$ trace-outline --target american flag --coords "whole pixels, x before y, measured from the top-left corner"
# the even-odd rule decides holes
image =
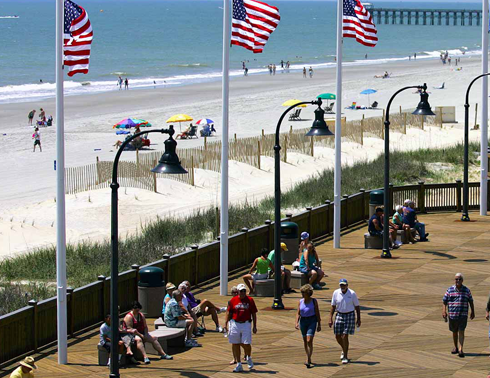
[[[93,37],[93,33],[90,21],[87,12],[80,6],[69,0],[64,0],[64,65],[69,67],[68,76],[72,76],[78,73],[88,74],[91,45]]]
[[[278,8],[274,7],[262,2],[254,0],[233,0],[232,33],[231,44],[241,46],[256,53],[261,53],[267,41],[272,33],[278,25],[280,20],[280,16]]]
[[[373,47],[376,45],[378,40],[376,27],[369,12],[365,9],[360,0],[343,0],[343,36],[353,38],[358,42],[366,46]]]

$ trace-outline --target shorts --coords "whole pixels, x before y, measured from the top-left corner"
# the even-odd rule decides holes
[[[111,343],[109,342],[105,342],[104,345],[101,346],[109,353],[111,352]]]
[[[254,282],[258,280],[264,280],[268,279],[268,273],[261,274],[255,273],[256,274],[252,274],[252,277]]]
[[[355,331],[355,315],[354,311],[347,313],[339,313],[337,312],[334,324],[334,335],[340,335],[344,334],[353,335]]]
[[[35,140],[34,142],[34,146],[39,145],[40,147],[41,143],[40,140]]]
[[[317,319],[316,315],[312,315],[314,316],[305,317],[301,317],[300,320],[300,329],[303,337],[310,336],[314,336],[316,331],[317,325]]]
[[[464,331],[467,325],[467,317],[460,317],[453,319],[449,318],[449,329],[451,332]]]
[[[244,323],[239,323],[233,320],[230,320],[229,325],[229,330],[228,337],[229,343],[234,344],[252,344],[252,338],[251,323],[252,322],[248,321]]]
[[[202,312],[201,309],[200,305],[196,305],[198,306],[193,307],[191,310],[193,314],[197,316],[198,314]]]
[[[173,327],[171,328],[186,328],[187,322],[186,320],[182,319],[180,320],[178,320],[177,324]]]
[[[371,232],[371,231],[369,232],[370,236],[377,237],[382,237],[383,233],[383,231],[379,231]]]

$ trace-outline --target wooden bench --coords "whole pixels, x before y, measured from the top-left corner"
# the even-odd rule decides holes
[[[99,345],[97,345],[98,353],[98,365],[101,366],[107,366],[109,359],[109,353],[103,346]],[[141,361],[143,361],[143,356],[136,347],[136,345],[132,345],[132,351],[136,360]],[[122,366],[127,364],[126,357],[127,357],[125,353],[124,353],[120,361],[120,365]]]
[[[383,247],[383,241],[382,237],[375,236],[371,236],[368,232],[364,234],[365,244],[365,249],[382,249]]]
[[[255,295],[259,297],[274,297],[274,280],[272,279],[268,279],[264,280],[259,280],[255,281]]]
[[[291,272],[291,278],[290,282],[291,288],[298,289],[299,289],[304,285],[308,283],[308,278],[306,274],[301,272],[298,270],[294,270],[292,271]]]

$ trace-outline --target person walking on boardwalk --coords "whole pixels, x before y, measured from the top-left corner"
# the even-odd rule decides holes
[[[467,325],[468,313],[468,304],[471,309],[470,318],[472,321],[475,317],[475,313],[473,300],[470,289],[463,285],[463,276],[460,272],[455,275],[455,285],[448,288],[443,298],[443,303],[442,316],[446,322],[449,320],[449,329],[453,334],[454,349],[450,352],[453,354],[458,354],[459,357],[464,358],[465,356],[463,349],[465,337],[465,329]]]
[[[315,331],[321,332],[321,320],[319,308],[317,300],[312,298],[313,292],[313,287],[308,284],[301,286],[301,293],[303,298],[299,301],[295,327],[295,328],[300,329],[302,334],[307,360],[305,364],[307,368],[311,368],[311,359],[313,351],[313,342]]]
[[[330,314],[329,327],[334,327],[334,332],[337,342],[342,348],[342,352],[340,358],[343,364],[347,364],[349,361],[348,357],[349,343],[349,335],[353,335],[355,331],[355,326],[360,327],[361,323],[360,308],[358,298],[355,292],[348,288],[348,281],[345,279],[340,279],[339,284],[340,288],[334,291],[332,297]],[[333,320],[333,315],[335,311],[337,312],[335,322]]]
[[[34,378],[33,370],[37,369],[34,358],[30,357],[26,357],[23,361],[20,362],[20,366],[11,373],[10,378]]]
[[[254,366],[251,355],[252,333],[257,333],[257,308],[253,299],[246,295],[246,285],[240,284],[236,287],[240,295],[233,297],[229,302],[226,317],[226,322],[229,326],[228,340],[232,347],[233,355],[238,363],[232,372],[242,372],[241,353],[240,347],[243,346],[246,356],[248,356],[247,363],[250,370]]]

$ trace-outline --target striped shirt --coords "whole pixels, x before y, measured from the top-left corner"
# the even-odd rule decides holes
[[[464,285],[458,290],[454,284],[446,292],[443,298],[443,303],[448,306],[449,312],[448,310],[449,318],[452,319],[468,316],[468,304],[473,301],[472,295],[470,290]]]

